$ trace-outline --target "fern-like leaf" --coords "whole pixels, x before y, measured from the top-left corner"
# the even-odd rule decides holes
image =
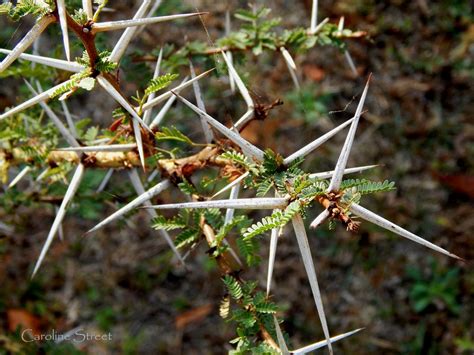
[[[174,242],[176,247],[177,248],[181,248],[186,245],[190,244],[194,242],[198,239],[200,235],[200,231],[197,229],[191,228],[183,231],[177,236]]]
[[[229,293],[234,299],[238,300],[243,297],[243,293],[242,288],[240,284],[234,277],[229,275],[225,275],[222,279]]]
[[[171,127],[163,127],[161,132],[157,132],[155,135],[156,140],[161,141],[168,140],[172,140],[185,143],[192,145],[195,143],[175,127],[173,126]]]
[[[145,93],[147,96],[169,86],[179,75],[177,74],[172,74],[168,73],[166,74],[158,77],[154,79],[150,80],[146,89],[145,88]]]
[[[169,231],[172,230],[186,228],[187,226],[186,222],[181,218],[179,217],[175,217],[171,219],[167,219],[163,216],[158,216],[152,220],[152,227],[157,230],[161,229]]]

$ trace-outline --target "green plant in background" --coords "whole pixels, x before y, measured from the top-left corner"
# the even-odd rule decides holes
[[[234,53],[260,55],[264,50],[281,54],[297,89],[299,85],[296,65],[290,53],[301,53],[317,45],[332,45],[341,49],[353,71],[356,71],[343,40],[365,35],[344,28],[343,19],[336,26],[326,19],[317,24],[317,1],[314,1],[310,27],[279,30],[279,20],[270,18],[270,10],[263,7],[236,11],[236,17],[243,22],[239,29],[216,41],[217,47],[195,41],[177,50],[168,46],[150,59],[157,62],[151,81],[135,83],[142,89],[132,98],[137,104],[133,106],[121,88],[120,76],[126,47],[143,26],[166,21],[205,15],[198,13],[151,17],[156,9],[151,0],[144,0],[132,20],[98,22],[107,1],[98,1],[95,12],[89,0],[85,0],[71,17],[64,0],[41,3],[21,0],[15,5],[2,5],[1,11],[13,20],[32,13],[37,19],[36,24],[12,51],[2,50],[7,55],[0,64],[0,72],[16,77],[23,75],[24,71],[12,70],[12,64],[18,59],[35,63],[26,86],[33,97],[0,115],[1,142],[0,169],[2,180],[7,182],[9,170],[19,166],[21,171],[9,184],[12,189],[25,175],[32,174],[43,188],[33,196],[43,196],[60,191],[63,196],[51,229],[33,271],[33,276],[37,273],[72,201],[76,203],[81,214],[93,219],[100,209],[93,207],[108,201],[106,196],[94,197],[97,192],[103,192],[114,170],[126,169],[131,186],[136,196],[89,231],[93,232],[143,206],[149,215],[153,226],[167,242],[179,261],[185,263],[181,250],[191,250],[201,242],[208,244],[207,256],[217,264],[226,291],[221,300],[220,315],[235,325],[234,354],[288,353],[289,337],[283,334],[277,314],[279,309],[271,293],[272,274],[278,240],[285,225],[292,225],[296,237],[325,339],[292,352],[306,353],[325,346],[332,354],[332,343],[357,333],[361,328],[334,337],[329,330],[304,221],[316,204],[324,208],[310,224],[310,228],[319,228],[325,221],[342,223],[349,231],[356,232],[363,219],[450,257],[458,257],[361,206],[362,196],[394,190],[394,182],[363,179],[345,179],[344,175],[375,168],[371,166],[346,168],[369,88],[369,76],[353,117],[286,157],[268,149],[263,151],[243,138],[239,133],[253,120],[267,119],[271,109],[281,103],[265,106],[254,101],[233,64]],[[200,57],[206,69],[218,59],[227,71],[231,87],[236,88],[246,104],[246,112],[229,128],[207,113],[199,81],[212,72],[213,67],[197,76],[191,62]],[[87,95],[94,95],[99,87],[121,106],[109,116],[111,124],[107,127],[92,126],[89,121],[74,122],[66,102],[85,88]],[[349,131],[333,171],[313,173],[302,170],[301,164],[307,155],[347,127]],[[57,22],[60,27],[67,61],[24,52],[44,30]],[[204,144],[190,138],[191,124],[180,129],[162,124],[165,115],[177,99],[198,116],[204,136]],[[270,233],[270,251],[265,292],[259,289],[255,280],[246,280],[243,268],[257,266],[260,260],[259,247],[266,233]],[[151,199],[175,185],[190,202],[151,205]],[[111,51],[98,50],[98,33],[125,30]],[[417,294],[418,304],[431,303],[433,295],[449,300],[445,287],[435,288],[430,284]],[[109,329],[115,317],[113,308],[105,308],[96,314],[96,322],[104,329]],[[74,62],[70,60],[69,32],[73,33],[84,49],[82,56]],[[312,106],[304,88],[299,97],[292,98],[295,104],[301,101],[300,113],[315,109],[323,111],[325,106]],[[59,85],[35,70],[39,64],[55,68],[62,81]],[[271,210],[269,215],[253,224],[246,214],[238,215],[235,210]],[[21,201],[31,199],[31,195],[20,198],[6,191],[4,204],[12,210]],[[179,94],[189,86],[193,87],[196,106]],[[82,183],[97,177],[97,169],[109,169],[98,185]],[[150,278],[139,270],[139,283],[143,289],[148,289]],[[178,70],[185,65],[188,76],[177,85]],[[170,218],[156,211],[179,209],[179,213]],[[257,197],[239,198],[240,189]],[[450,286],[451,277],[434,280]],[[153,117],[153,108],[163,103],[162,109]],[[59,106],[64,113],[66,125],[58,115]],[[216,198],[230,192],[227,200]],[[232,238],[239,250],[232,250]],[[129,186],[119,185],[119,189],[130,190]],[[43,92],[42,85],[52,86]],[[162,67],[169,72],[160,75]]]
[[[444,269],[434,260],[431,261],[430,275],[426,276],[421,270],[414,267],[407,268],[407,275],[415,282],[409,293],[410,300],[414,310],[417,312],[422,312],[431,305],[441,308],[445,307],[454,314],[458,314],[460,310],[460,305],[458,300],[459,294],[459,268],[453,268],[448,270]]]

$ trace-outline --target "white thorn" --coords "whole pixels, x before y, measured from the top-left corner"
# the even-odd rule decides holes
[[[76,139],[71,133],[64,125],[57,115],[56,115],[46,103],[41,100],[39,103],[48,116],[53,122],[60,132],[61,134],[70,145],[74,147],[79,147],[79,143]],[[33,94],[38,95],[38,94],[31,85],[25,79],[25,83]]]
[[[318,6],[318,0],[313,0],[312,5],[311,19],[310,28],[311,33],[316,33],[317,24]]]
[[[160,48],[159,54],[157,60],[153,76],[153,79],[155,79],[159,76],[163,52],[163,48]],[[152,114],[152,110],[147,110],[146,112],[145,110],[143,117],[143,121],[148,124]],[[147,98],[147,102],[151,102],[155,97],[156,96],[156,92],[152,92]]]
[[[173,96],[173,92],[179,92],[183,89],[191,85],[194,81],[198,80],[207,75],[215,69],[211,69],[207,71],[202,73],[194,78],[191,79],[164,93],[160,95],[150,102],[143,105],[143,111],[145,111],[151,108]]]
[[[206,112],[206,110],[202,96],[198,81],[194,81],[196,82],[193,82],[193,88],[198,108],[200,109],[204,112]],[[212,142],[214,138],[213,133],[209,125],[206,120],[202,117],[200,117],[201,121],[201,123],[204,133],[206,142],[208,143]],[[194,68],[191,61],[190,62],[190,67],[191,77],[194,78],[196,77],[195,73]]]
[[[283,56],[286,63],[287,63],[288,67],[296,71],[297,68],[295,63],[292,57],[285,47],[280,47],[280,50]]]
[[[13,187],[30,171],[31,171],[31,167],[29,166],[25,166],[20,172],[10,183],[8,186],[8,190],[9,189]]]
[[[282,354],[283,355],[288,355],[290,354],[287,346],[282,332],[279,324],[277,319],[275,315],[273,315],[275,330],[277,337],[278,345]]]
[[[83,146],[75,147],[57,148],[56,151],[66,151],[87,152],[101,152],[99,151],[108,152],[118,152],[129,151],[138,147],[136,143],[131,143],[129,144],[121,144],[101,145]]]
[[[136,119],[132,119],[134,133],[136,144],[138,148],[139,155],[142,167],[145,171],[146,166],[145,161],[145,155],[143,147],[142,137],[139,123]]]
[[[98,193],[103,191],[107,185],[110,179],[114,172],[114,169],[112,168],[110,168],[107,172],[103,179],[99,185],[96,191]]]
[[[344,16],[342,16],[339,21],[338,26],[338,30],[337,30],[339,34],[339,35],[343,33],[342,32],[344,28]]]
[[[243,116],[233,125],[232,129],[237,132],[239,132],[254,116],[254,110],[253,108],[249,108]]]
[[[58,230],[58,234],[60,241],[64,241],[64,235],[63,226],[62,222],[59,226]],[[59,211],[59,207],[55,206],[55,213],[57,214]]]
[[[330,342],[330,337],[323,305],[319,287],[310,248],[307,237],[303,221],[300,215],[296,214],[293,218],[292,221],[298,244],[305,268],[310,284],[316,306],[326,340],[327,340],[330,354],[332,355],[333,351]]]
[[[213,126],[217,130],[228,138],[240,147],[245,155],[252,159],[255,159],[259,161],[263,161],[264,152],[247,141],[241,137],[238,133],[233,131],[226,127],[209,115],[201,110],[196,106],[181,96],[177,94],[175,95],[185,104],[195,112],[202,117],[206,118],[209,124]]]
[[[351,168],[346,168],[344,171],[344,175],[352,173],[357,173],[374,168],[380,166],[378,165],[369,165],[367,166],[363,166]],[[324,179],[332,177],[334,173],[334,170],[330,171],[328,171],[310,174],[308,178],[320,179]]]
[[[271,232],[271,236],[269,250],[268,266],[267,275],[267,280],[266,289],[267,297],[270,293],[274,264],[276,253],[277,247],[280,228],[274,228]],[[275,197],[279,197],[278,193],[275,190]],[[275,213],[276,209],[272,212]]]
[[[152,129],[156,127],[160,124],[171,107],[176,100],[177,98],[176,96],[171,94],[171,95],[167,100],[161,109],[152,121],[150,125],[151,130]],[[181,82],[181,84],[185,83],[188,77],[184,77],[186,78]],[[145,114],[152,111],[150,108],[149,110],[145,111]]]
[[[45,16],[40,19],[22,39],[0,64],[0,73],[6,69],[27,49],[40,35],[55,19],[51,16]]]
[[[224,52],[221,52],[224,59],[228,67],[230,74],[233,78],[240,92],[246,103],[248,108],[254,108],[254,104],[252,99],[248,91],[233,65],[227,56]]]
[[[45,243],[42,249],[39,257],[35,266],[31,277],[33,278],[37,272],[48,250],[59,227],[65,215],[67,207],[74,196],[81,181],[84,171],[84,165],[79,164],[76,169],[67,190],[59,209],[57,213],[52,226]]]
[[[68,30],[66,14],[66,9],[65,0],[57,0],[56,3],[57,3],[57,7],[62,35],[64,48],[67,60],[68,61],[70,61],[70,50],[69,41]]]
[[[390,231],[424,246],[451,257],[461,260],[463,259],[432,243],[416,235],[393,223],[369,210],[355,203],[352,203],[349,208],[351,212],[360,217],[366,220]]]
[[[336,165],[334,174],[331,180],[329,185],[328,192],[338,190],[340,186],[344,172],[351,150],[357,128],[367,93],[371,77],[371,74],[368,79],[358,105],[356,111],[354,118],[342,149],[338,160]]]
[[[238,199],[240,190],[240,185],[238,184],[233,187],[232,188],[230,193],[229,200],[234,200]],[[235,210],[232,208],[230,208],[226,210],[226,212],[224,224],[227,224],[233,219]]]
[[[51,94],[55,92],[57,89],[70,82],[72,80],[67,80],[67,81],[57,85],[39,94],[17,106],[4,113],[0,115],[0,121],[4,119],[20,112],[40,102],[45,101],[49,99]]]
[[[146,18],[126,20],[106,22],[96,23],[92,24],[92,30],[94,33],[117,30],[134,27],[140,26],[144,26],[172,20],[190,17],[197,16],[201,15],[203,13],[188,13],[186,14],[180,14],[165,16]]]
[[[92,0],[82,0],[82,5],[83,9],[87,16],[88,20],[92,20],[93,16],[93,13]]]
[[[116,100],[125,110],[131,114],[133,118],[137,120],[142,126],[150,132],[153,133],[150,128],[146,125],[134,109],[121,94],[120,92],[116,90],[114,86],[106,79],[103,76],[99,75],[96,79],[101,86],[108,92],[110,96]]]
[[[133,186],[137,194],[140,196],[146,193],[143,185],[136,169],[129,170],[129,176],[131,180]],[[184,265],[184,259],[176,248],[176,247],[168,233],[164,230],[159,230],[159,232],[163,237],[181,263]],[[157,217],[156,211],[152,209],[147,210],[151,218]],[[151,206],[150,200],[146,200],[143,204],[146,206]]]
[[[74,137],[78,137],[77,131],[71,114],[65,100],[61,100],[60,102],[63,109],[63,112],[69,127],[69,129]]]
[[[353,74],[357,76],[358,74],[356,67],[351,56],[349,51],[347,50],[345,50],[344,53],[345,58],[350,68],[353,73]]]
[[[136,198],[120,209],[102,221],[94,227],[87,232],[88,233],[95,231],[109,223],[119,218],[136,207],[141,205],[152,198],[157,195],[171,186],[170,180],[163,180],[163,181],[154,186],[141,195]]]
[[[31,54],[22,53],[17,57],[20,59],[27,60],[31,62],[40,64],[67,71],[72,72],[80,72],[85,69],[85,67],[75,62],[69,62],[64,60],[52,58]],[[7,54],[13,53],[11,52],[13,51],[1,48],[0,48],[0,53]]]
[[[324,26],[325,24],[329,22],[329,18],[326,18],[318,24],[314,30],[315,31],[310,31],[310,33],[314,35],[315,34],[319,32]]]
[[[312,228],[316,228],[320,225],[328,218],[330,214],[328,210],[326,209],[325,209],[311,222],[310,227]]]
[[[327,340],[323,340],[307,346],[291,351],[292,354],[305,354],[311,351],[324,347],[328,345],[328,341]],[[334,336],[330,338],[330,342],[333,343],[343,339],[347,337],[351,336],[364,329],[365,328],[360,328],[352,331],[335,336]]]
[[[119,62],[126,50],[130,42],[136,33],[137,27],[128,27],[124,32],[114,47],[110,56],[109,60],[113,62]],[[142,18],[145,14],[151,4],[151,0],[144,0],[135,14],[133,18],[134,20]]]
[[[211,198],[212,199],[226,191],[230,189],[241,182],[243,180],[249,175],[249,172],[246,172],[240,176],[236,179],[214,194]]]
[[[190,202],[170,204],[156,205],[151,206],[155,209],[170,209],[193,208],[223,208],[246,209],[268,209],[285,208],[289,201],[285,198],[242,198],[244,199],[228,200],[215,200],[195,202]]]
[[[284,164],[289,164],[298,158],[303,157],[310,153],[327,141],[335,135],[346,127],[353,122],[354,118],[352,118],[347,121],[331,130],[315,140],[300,149],[286,158],[284,160]]]

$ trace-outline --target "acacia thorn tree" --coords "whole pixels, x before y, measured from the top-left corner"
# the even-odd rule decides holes
[[[358,74],[346,45],[347,41],[365,37],[364,32],[345,29],[343,18],[336,25],[327,19],[317,21],[317,1],[314,0],[308,26],[286,29],[279,27],[279,19],[270,17],[270,9],[254,7],[233,13],[240,24],[235,31],[230,31],[230,13],[226,15],[226,34],[210,45],[206,42],[189,42],[182,48],[166,46],[140,56],[139,60],[156,62],[153,76],[144,81],[137,77],[137,93],[130,98],[124,89],[122,65],[127,62],[126,49],[147,26],[170,20],[169,26],[185,26],[185,21],[203,20],[208,13],[202,12],[154,16],[161,1],[142,0],[133,18],[102,22],[103,12],[107,10],[107,0],[84,1],[46,0],[18,0],[15,5],[5,1],[0,7],[1,13],[12,21],[32,16],[36,22],[12,50],[0,49],[5,56],[0,65],[2,77],[24,78],[24,85],[20,97],[29,97],[0,115],[1,144],[0,157],[0,178],[9,185],[2,198],[16,206],[21,200],[38,206],[50,202],[48,195],[64,190],[55,218],[32,272],[33,278],[48,259],[48,250],[59,232],[69,206],[89,203],[92,195],[95,203],[106,203],[110,196],[100,196],[114,171],[126,170],[136,196],[90,229],[89,234],[126,216],[130,211],[144,208],[151,218],[150,227],[157,230],[181,263],[185,263],[186,253],[202,242],[208,243],[207,256],[217,263],[226,290],[221,299],[220,316],[235,325],[234,353],[306,353],[325,346],[332,355],[332,343],[357,333],[362,329],[347,330],[336,337],[328,325],[304,220],[310,220],[309,228],[318,230],[328,221],[330,227],[339,222],[351,233],[357,233],[359,224],[367,221],[452,258],[458,257],[363,207],[362,198],[368,195],[395,189],[394,182],[344,177],[349,174],[372,169],[377,165],[347,167],[358,125],[363,116],[371,78],[369,74],[364,88],[354,84],[354,93],[362,92],[353,117],[287,156],[282,153],[256,147],[240,134],[254,120],[267,120],[281,100],[264,105],[250,93],[234,61],[268,52],[272,53],[275,61],[283,61],[288,69],[287,77],[298,90],[301,77],[293,57],[316,47],[333,46],[338,47],[354,74]],[[272,298],[272,275],[278,241],[288,223],[293,229],[299,248],[325,339],[299,349],[289,350],[290,338],[280,327],[278,300]],[[242,111],[230,124],[206,111],[206,93],[200,90],[201,82],[215,80],[228,84],[241,103]],[[82,95],[86,103],[91,95],[107,95],[115,100],[117,108],[103,119],[109,123],[102,127],[94,126],[90,120],[75,120],[67,102],[75,95]],[[346,132],[346,137],[333,171],[309,172],[302,169],[304,158],[334,136]],[[166,115],[175,102],[188,108],[203,131],[199,139],[191,138],[192,122],[189,129],[180,130],[166,122]],[[265,290],[259,289],[258,280],[247,280],[245,270],[259,263],[258,245],[270,242]],[[35,43],[47,28],[58,28],[56,42],[61,43],[61,52],[55,51],[52,56],[41,56]],[[27,175],[33,176],[40,192],[11,193],[17,183]],[[107,173],[98,186],[81,187],[87,172],[106,169]],[[178,187],[177,200],[153,205],[159,193]],[[267,216],[256,222],[249,218],[249,210],[269,210]],[[122,31],[117,43],[112,43],[107,34]],[[162,210],[177,210],[171,218]],[[33,54],[25,53],[33,45]],[[190,90],[194,99],[186,99]]]

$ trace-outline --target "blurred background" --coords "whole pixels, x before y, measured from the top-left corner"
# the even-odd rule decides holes
[[[331,334],[338,334],[363,326],[366,330],[334,345],[338,354],[474,354],[474,272],[471,261],[474,255],[473,219],[474,178],[473,75],[474,33],[472,1],[387,0],[319,1],[319,18],[336,23],[344,15],[346,28],[367,31],[368,37],[347,41],[358,75],[353,74],[342,51],[332,47],[316,47],[305,54],[294,55],[302,88],[296,91],[282,57],[268,51],[257,57],[249,53],[238,61],[238,68],[253,91],[264,100],[282,99],[285,104],[271,111],[268,120],[252,123],[242,134],[261,148],[271,148],[285,156],[352,116],[369,72],[373,78],[349,166],[379,164],[381,166],[363,175],[375,180],[395,180],[398,190],[364,198],[364,205],[396,223],[468,260],[463,264],[364,222],[358,234],[350,234],[339,224],[333,232],[326,227],[308,231]],[[203,244],[188,255],[186,267],[179,266],[160,234],[150,228],[146,213],[138,212],[85,238],[81,235],[134,196],[125,172],[116,173],[104,193],[111,197],[106,205],[87,201],[74,206],[63,223],[64,241],[55,240],[38,276],[30,281],[30,275],[55,215],[54,203],[11,204],[5,199],[1,202],[0,219],[12,228],[0,232],[0,353],[92,353],[221,354],[232,347],[227,343],[235,337],[233,326],[220,319],[217,308],[224,291],[218,270],[205,254],[206,248]],[[196,11],[210,11],[201,21],[195,19],[151,26],[132,42],[120,74],[123,89],[133,96],[137,80],[151,78],[154,63],[141,60],[167,43],[181,47],[187,41],[202,41],[209,44],[224,34],[225,11],[248,7],[247,1],[163,0],[157,15]],[[278,247],[274,276],[273,299],[282,306],[283,329],[289,334],[293,349],[324,338],[292,229],[286,228]],[[225,76],[201,80],[208,112],[226,124],[240,116],[245,108],[240,95],[231,93]],[[19,338],[17,325],[21,323],[39,334],[53,330],[63,333],[79,327],[92,334],[112,333],[112,341],[89,341],[78,345],[64,344],[25,345]],[[72,97],[70,108],[78,118],[90,117],[95,124],[109,126],[115,103],[99,91]],[[310,25],[311,0],[255,2],[272,9],[271,17],[282,17],[281,28]],[[332,170],[345,137],[342,133],[309,156],[302,166],[309,172]],[[178,104],[169,113],[164,123],[178,126],[199,142],[202,136],[193,114]],[[32,25],[31,19],[15,23],[1,19],[0,47],[11,48]],[[18,79],[1,78],[0,109],[15,104],[23,85]],[[261,265],[243,272],[247,279],[258,279],[263,289],[265,285],[269,236],[261,241]],[[111,1],[114,12],[104,13],[104,20],[131,18],[137,6],[134,1]],[[61,46],[56,49],[58,30],[53,28],[41,37],[40,53],[63,55]],[[80,187],[97,186],[106,172],[91,172]],[[171,190],[153,202],[177,200],[178,193]],[[111,48],[120,32],[102,40],[105,48]],[[319,213],[319,206],[308,212],[307,223]],[[29,187],[27,180],[18,185],[17,190]],[[234,18],[231,26],[236,30],[241,24]],[[197,62],[198,71],[206,69],[205,64]],[[254,212],[255,220],[263,216]]]

